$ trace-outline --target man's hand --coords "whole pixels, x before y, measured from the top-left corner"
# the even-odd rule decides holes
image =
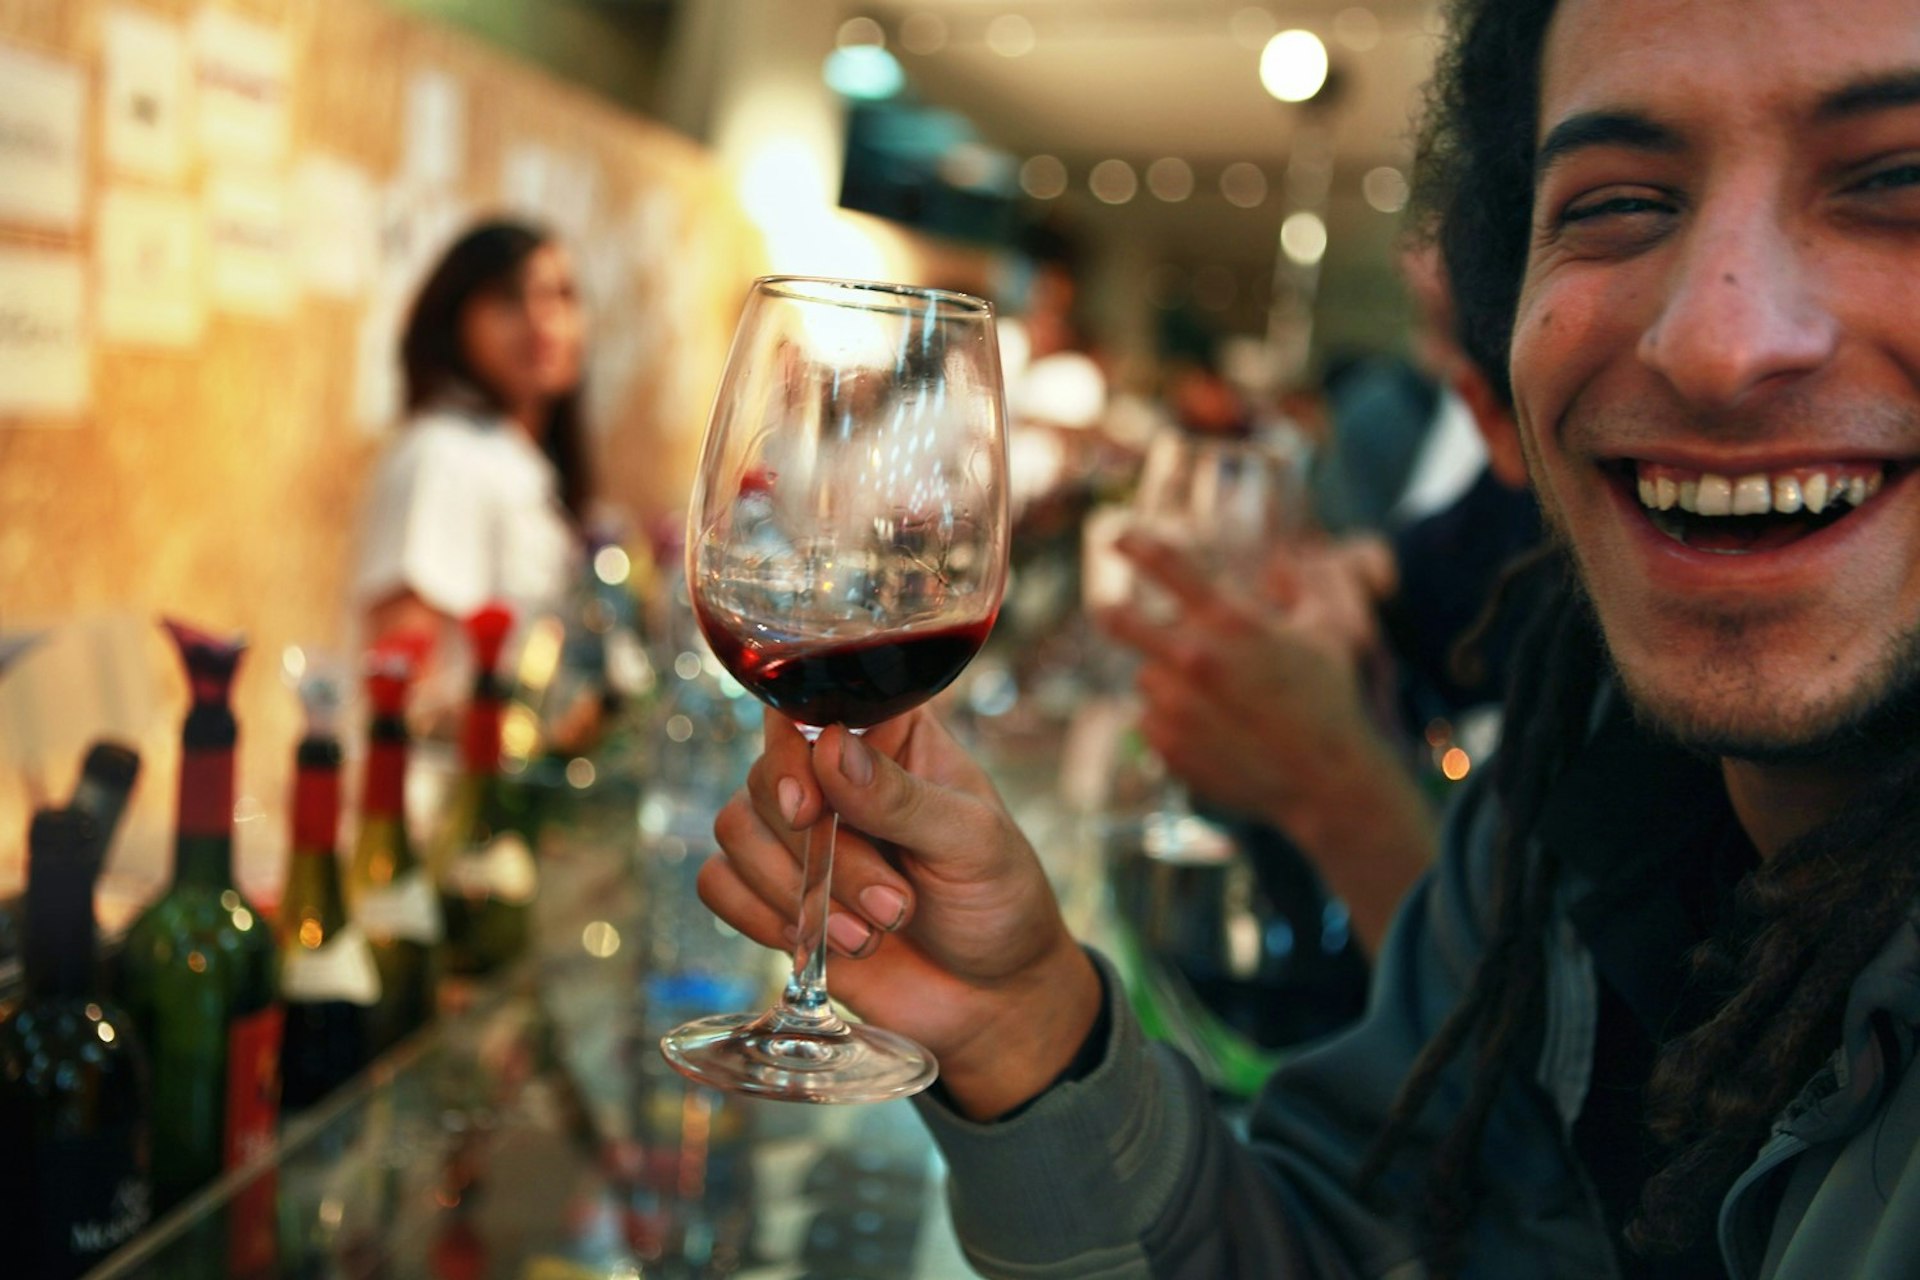
[[[832,993],[864,1018],[911,1037],[935,1052],[947,1092],[964,1112],[981,1120],[1002,1114],[1043,1090],[1070,1061],[1095,1020],[1101,998],[1099,975],[1067,931],[1039,862],[982,772],[925,709],[873,728],[864,738],[830,727],[812,749],[789,721],[768,712],[765,751],[715,824],[721,850],[700,872],[700,897],[723,919],[763,946],[790,948],[808,827],[840,813],[828,934]]]
[[[1110,634],[1144,656],[1136,685],[1143,701],[1142,733],[1172,771],[1208,802],[1266,821],[1289,834],[1350,909],[1356,932],[1370,952],[1376,950],[1402,894],[1430,861],[1434,844],[1433,822],[1407,771],[1375,730],[1366,712],[1359,666],[1374,644],[1373,593],[1391,586],[1391,562],[1369,547],[1323,548],[1278,567],[1265,585],[1279,608],[1213,584],[1193,561],[1165,544],[1131,534],[1120,545],[1142,574],[1175,597],[1176,619],[1161,625],[1133,608],[1108,611],[1101,621]]]

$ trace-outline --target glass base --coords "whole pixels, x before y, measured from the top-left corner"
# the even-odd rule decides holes
[[[723,1014],[687,1022],[662,1038],[659,1048],[670,1066],[691,1079],[726,1091],[807,1103],[870,1103],[909,1096],[927,1088],[939,1074],[933,1054],[906,1037],[866,1025],[839,1023],[833,1032],[815,1033],[783,1025],[776,1014]]]

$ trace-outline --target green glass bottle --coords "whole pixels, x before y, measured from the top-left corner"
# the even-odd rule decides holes
[[[6,1273],[38,1280],[78,1277],[140,1231],[150,1215],[148,1070],[138,1037],[127,1017],[101,991],[96,966],[96,930],[92,896],[98,849],[110,835],[77,809],[36,814],[29,837],[30,875],[26,896],[25,997],[0,1018],[0,1207],[0,1238],[6,1250]]]
[[[229,705],[230,687],[245,645],[169,621],[166,626],[181,651],[193,701],[183,728],[174,877],[166,892],[146,909],[128,932],[121,959],[123,997],[152,1059],[154,1188],[158,1207],[168,1208],[211,1178],[272,1146],[278,1113],[278,1065],[283,1013],[276,996],[274,940],[266,923],[243,898],[234,884],[232,826],[236,724]]]
[[[510,610],[496,604],[481,609],[464,621],[476,667],[475,685],[462,735],[462,769],[436,843],[434,863],[446,925],[445,966],[450,973],[467,976],[486,975],[507,966],[525,952],[530,929],[531,903],[538,888],[531,827],[524,795],[511,793],[499,774],[505,695],[496,668],[513,619]]]
[[[370,1021],[370,1049],[380,1053],[426,1023],[434,1014],[438,946],[444,935],[440,902],[426,868],[414,853],[407,830],[404,797],[410,742],[403,714],[416,661],[408,645],[383,645],[368,656],[367,689],[372,710],[359,826],[348,883],[350,903],[354,917],[369,940],[380,975],[381,994]]]
[[[315,1103],[359,1071],[368,1059],[368,1018],[380,995],[379,975],[365,934],[350,922],[342,889],[337,851],[341,787],[341,751],[335,726],[340,698],[338,677],[316,663],[310,664],[298,687],[307,715],[307,731],[297,748],[291,860],[279,915],[281,995],[287,1018],[281,1054],[282,1107],[293,1111]]]

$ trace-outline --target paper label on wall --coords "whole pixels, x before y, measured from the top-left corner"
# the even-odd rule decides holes
[[[209,179],[204,191],[209,283],[212,304],[220,309],[266,318],[284,318],[292,309],[294,294],[291,258],[292,238],[285,190],[277,183],[263,179],[228,176]]]
[[[119,172],[162,181],[177,180],[187,167],[188,147],[186,42],[182,28],[138,9],[108,9],[102,21],[103,92],[105,115],[102,133],[106,163]]]
[[[0,247],[0,417],[66,418],[83,414],[90,405],[91,373],[86,327],[84,269],[79,255],[65,251]]]
[[[365,169],[334,157],[316,154],[303,159],[294,173],[296,260],[305,285],[313,292],[335,298],[360,297],[372,278],[379,232],[376,199],[370,177]]]
[[[84,80],[77,66],[0,43],[0,165],[0,221],[64,231],[79,227],[84,191]]]
[[[198,341],[204,329],[204,302],[200,261],[200,221],[196,204],[186,196],[131,187],[110,187],[99,200],[95,228],[96,322],[102,341],[173,347],[190,346]]]
[[[384,188],[378,195],[378,245],[372,297],[364,313],[356,343],[354,417],[363,434],[376,435],[395,423],[403,408],[398,350],[402,331],[413,297],[430,269],[472,217],[468,206],[450,194],[426,192],[399,183]]]
[[[249,19],[226,9],[210,5],[198,11],[191,28],[198,141],[209,158],[265,163],[279,161],[287,151],[290,109],[290,51],[286,34],[280,28]]]
[[[507,147],[502,160],[500,193],[503,203],[512,210],[548,222],[574,245],[583,242],[596,217],[601,183],[599,169],[591,155],[559,150],[534,142],[518,142]]]
[[[463,176],[465,156],[465,97],[459,82],[452,76],[436,69],[421,69],[409,76],[406,92],[404,149],[400,174],[407,183],[426,188],[457,186]]]

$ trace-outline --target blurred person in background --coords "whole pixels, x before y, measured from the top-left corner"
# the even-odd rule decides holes
[[[411,310],[401,343],[407,420],[376,466],[365,511],[354,587],[370,643],[398,633],[445,634],[457,621],[491,600],[506,600],[521,616],[557,610],[579,576],[582,516],[589,491],[587,446],[580,406],[587,331],[569,254],[549,233],[537,226],[502,220],[478,224],[459,238],[429,275]]]

